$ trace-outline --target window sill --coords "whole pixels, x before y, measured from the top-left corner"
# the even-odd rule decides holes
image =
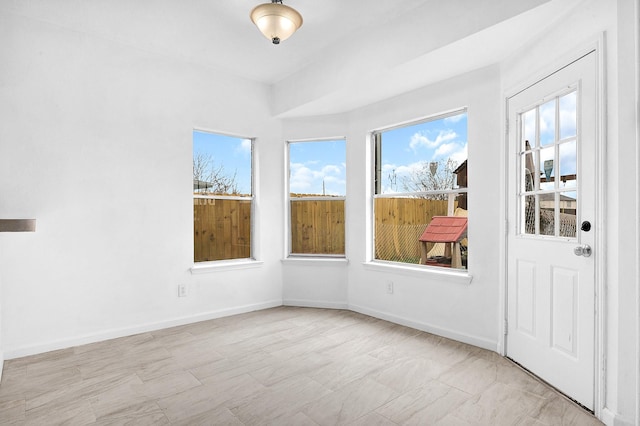
[[[204,273],[234,270],[250,269],[260,267],[264,264],[264,262],[250,259],[242,259],[240,260],[216,261],[204,262],[200,262],[191,267],[190,270],[192,274],[206,274]]]
[[[349,260],[345,258],[341,257],[306,257],[308,256],[298,257],[292,256],[285,259],[282,259],[281,262],[286,265],[296,265],[313,266],[326,265],[337,266],[342,265],[346,266],[349,262]]]
[[[399,274],[422,278],[426,276],[443,281],[461,284],[471,284],[473,277],[466,271],[453,271],[446,268],[442,268],[426,266],[422,266],[379,261],[363,262],[364,268],[368,270],[387,273]]]

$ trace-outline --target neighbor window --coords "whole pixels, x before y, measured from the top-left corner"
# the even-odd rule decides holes
[[[468,256],[467,222],[467,115],[465,110],[414,123],[372,133],[375,154],[374,191],[374,258],[378,260],[461,269],[466,269]]]
[[[252,207],[253,203],[252,184],[252,140],[194,130],[193,135],[193,201],[194,223],[194,262],[251,258]]]
[[[338,140],[330,140],[295,142],[288,142],[289,158],[289,186],[290,238],[289,251],[291,255],[338,256],[345,256],[345,205],[346,183],[345,179],[346,159],[345,139]]]

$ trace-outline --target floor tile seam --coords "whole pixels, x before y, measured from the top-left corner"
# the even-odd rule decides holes
[[[102,416],[98,416],[97,413],[96,408],[91,400],[89,400],[89,403],[96,419],[96,422],[100,421],[124,419],[137,418],[148,415],[153,413],[153,411],[150,413],[144,413],[140,416],[133,415],[129,414],[121,414],[121,415],[110,413],[106,415]],[[160,413],[161,412],[166,417],[162,409],[156,401],[152,399],[144,399],[142,400],[137,400],[133,401],[129,404],[118,407],[121,411],[146,403],[150,403],[154,405]]]
[[[351,423],[353,423],[358,420],[367,416],[373,414],[377,415],[387,420],[393,424],[395,425],[399,425],[401,424],[394,421],[390,418],[377,411],[379,409],[383,406],[395,400],[396,399],[392,400],[391,400],[379,407],[378,407],[365,415]]]
[[[540,384],[548,391],[554,395],[554,398],[557,398],[561,400],[582,412],[583,412],[595,418],[592,413],[581,406],[571,399],[554,387],[524,368],[518,364],[506,357],[502,357],[508,361],[510,365],[516,368]],[[545,400],[549,400],[549,398],[543,397]],[[596,418],[596,420],[600,420]]]
[[[441,373],[437,378],[438,379],[443,378],[441,377],[452,372],[456,371],[458,372],[462,370],[461,364],[468,362],[470,358],[468,357],[449,365],[448,365],[446,370]],[[434,362],[439,362],[435,359],[429,359]],[[496,373],[496,380],[494,381],[497,381],[497,370]]]
[[[199,386],[203,386],[203,384],[191,371],[187,370],[181,370],[177,371],[168,372],[160,376],[154,377],[145,381],[141,378],[136,371],[134,374],[142,384],[141,387],[143,387],[150,384],[153,380],[157,380],[177,373],[184,373],[188,374],[200,384],[187,389],[191,389]],[[161,399],[159,398],[152,398],[155,399]]]
[[[71,395],[65,393],[51,400],[45,402],[37,406],[27,409],[30,400],[34,400],[50,393],[59,392],[59,388],[51,391],[47,391],[30,397],[26,397],[25,402],[25,412],[34,411],[40,409],[44,410],[46,406],[50,406],[54,407],[60,404],[69,404],[75,401],[84,400],[89,400],[90,396],[84,396],[77,398]]]
[[[45,408],[49,403],[38,406],[31,409],[27,410],[25,405],[25,419],[28,420],[29,414],[36,414],[37,410],[44,411],[50,411],[57,412],[61,410],[58,406],[61,402],[57,400],[52,407]],[[85,402],[91,411],[91,413],[97,421],[97,416],[89,397],[80,397],[82,398],[72,399],[67,401],[63,401],[62,404],[68,405],[79,404]]]

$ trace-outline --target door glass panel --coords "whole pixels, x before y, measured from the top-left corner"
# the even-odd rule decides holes
[[[551,236],[555,236],[555,216],[556,202],[554,193],[548,193],[540,195],[540,207],[539,211],[540,235]]]
[[[579,141],[576,129],[577,120],[576,111],[577,90],[565,93],[521,113],[521,132],[520,139],[523,145],[519,160],[521,169],[519,186],[520,190],[519,214],[521,219],[519,226],[521,234],[570,238],[576,238],[577,197],[579,184],[577,177],[577,153]]]
[[[545,148],[540,150],[540,190],[547,190],[554,189],[555,174],[554,155],[554,148],[553,146],[549,148]]]
[[[554,143],[555,139],[556,115],[556,98],[540,106],[540,142],[541,146],[547,146]]]
[[[561,192],[559,196],[560,224],[560,228],[559,232],[561,237],[567,237],[574,238],[576,237],[577,219],[576,213],[577,213],[577,191],[569,191],[567,192]]]
[[[536,195],[528,195],[522,198],[523,203],[522,208],[523,215],[522,224],[522,233],[527,234],[534,235],[536,234],[535,217],[535,213],[536,209],[535,207]]]
[[[577,145],[575,140],[558,145],[559,147],[559,157],[560,165],[561,187],[564,188],[575,188],[577,184],[577,151],[576,147]]]
[[[522,184],[521,191],[526,192],[530,192],[534,190],[535,185],[535,181],[534,177],[536,168],[535,167],[533,157],[534,159],[534,155],[531,151],[521,156],[522,160],[522,170],[523,174],[522,179]]]
[[[537,128],[536,124],[537,118],[537,110],[535,108],[527,112],[522,115],[522,132],[524,144],[523,150],[527,150],[537,146]]]
[[[559,98],[560,134],[560,140],[576,136],[576,118],[577,114],[576,103],[576,90]]]

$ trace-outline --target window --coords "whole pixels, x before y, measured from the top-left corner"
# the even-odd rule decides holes
[[[199,262],[234,259],[252,258],[251,247],[252,217],[253,196],[252,191],[252,140],[194,130],[193,135],[193,190],[194,224],[194,261]]]
[[[577,109],[576,105],[577,91],[573,89],[567,93],[563,93],[520,114],[520,132],[521,138],[520,161],[520,234],[549,237],[576,238],[577,210],[578,206],[577,137],[576,123]]]
[[[374,258],[378,260],[462,269],[467,269],[468,241],[466,237],[467,221],[467,116],[465,109],[457,112],[414,123],[372,133],[375,154],[374,191]]]
[[[346,183],[345,179],[346,159],[346,151],[345,140],[332,140],[293,142],[288,142],[289,160],[289,190],[290,236],[289,251],[291,255],[337,256],[345,256],[345,205]]]

